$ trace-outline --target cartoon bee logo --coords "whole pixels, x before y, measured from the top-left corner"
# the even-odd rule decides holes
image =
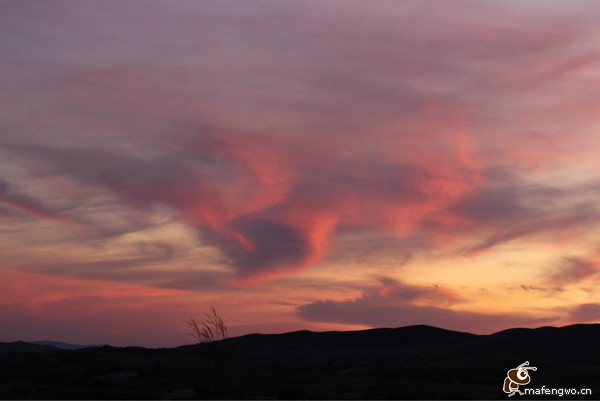
[[[531,379],[527,370],[531,370],[536,371],[538,367],[529,367],[529,361],[527,361],[515,368],[516,369],[511,369],[507,372],[507,376],[504,381],[504,385],[503,390],[510,397],[518,393],[521,395],[525,394],[519,390],[519,385],[525,385],[529,383]]]

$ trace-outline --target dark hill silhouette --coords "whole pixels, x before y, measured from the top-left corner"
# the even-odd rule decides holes
[[[100,347],[103,345],[85,345],[65,343],[64,342],[50,341],[46,340],[44,341],[34,341],[30,342],[30,343],[38,345],[47,345],[55,347],[59,349],[70,350],[80,349],[87,348]]]
[[[57,351],[58,348],[48,345],[39,345],[21,341],[15,342],[0,342],[0,353],[3,352],[42,352]]]
[[[300,331],[281,334],[252,334],[209,343],[161,349],[149,349],[138,347],[101,347],[67,351],[52,349],[33,353],[24,342],[19,344],[22,349],[3,353],[0,368],[0,398],[128,399],[195,398],[270,399],[287,398],[316,399],[508,399],[501,389],[508,370],[526,361],[538,369],[531,373],[531,387],[592,388],[594,399],[600,395],[600,347],[599,342],[600,324],[530,329],[511,329],[488,335],[481,335],[452,331],[424,325],[342,332],[322,332]]]
[[[517,328],[505,330],[488,336],[479,336],[476,346],[483,352],[496,353],[500,350],[504,353],[511,354],[521,354],[526,353],[535,357],[547,357],[551,354],[557,356],[568,356],[574,353],[584,356],[600,357],[600,346],[592,339],[600,337],[600,324],[578,324],[559,328],[553,327],[544,327],[533,329]]]
[[[448,345],[466,341],[478,337],[473,334],[452,331],[424,325],[397,328],[382,328],[366,330],[339,332],[341,331],[322,332],[300,331],[273,335],[253,334],[239,337],[228,340],[250,350],[265,347],[270,348],[274,351],[288,350],[293,353],[302,350],[309,352],[351,348],[356,349],[363,348],[368,349],[377,348],[404,347],[409,345],[430,344]]]

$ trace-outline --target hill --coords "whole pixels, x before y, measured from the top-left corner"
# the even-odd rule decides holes
[[[527,361],[538,369],[531,373],[531,387],[591,388],[596,398],[600,393],[600,347],[596,339],[600,334],[600,325],[575,325],[558,328],[511,329],[490,335],[477,335],[440,329],[429,326],[415,326],[342,332],[318,332],[302,331],[273,335],[253,334],[220,341],[167,349],[123,348],[105,346],[75,350],[50,350],[39,352],[12,352],[3,354],[3,362],[0,366],[0,398],[127,399],[353,399],[508,399],[501,387],[508,371]]]
[[[31,344],[42,345],[48,345],[59,349],[68,350],[72,350],[88,348],[99,347],[104,346],[102,345],[87,345],[71,344],[62,342],[52,341],[32,341]]]
[[[48,345],[35,344],[21,341],[15,342],[0,342],[0,353],[7,352],[42,352],[57,351],[58,348]]]

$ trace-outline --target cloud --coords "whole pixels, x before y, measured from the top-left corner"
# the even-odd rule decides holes
[[[162,139],[149,137],[145,145],[153,149],[154,155],[148,158],[143,150],[125,152],[111,144],[95,147],[76,145],[60,147],[36,144],[3,143],[1,147],[33,163],[42,164],[46,175],[68,176],[82,186],[101,188],[119,197],[124,204],[144,212],[151,211],[154,204],[164,205],[174,210],[179,220],[198,229],[205,241],[219,248],[237,270],[242,281],[265,281],[305,268],[319,261],[326,254],[332,237],[338,228],[348,225],[359,227],[373,227],[402,234],[410,231],[423,216],[440,209],[470,188],[470,180],[474,174],[470,166],[463,163],[460,155],[445,154],[443,167],[418,161],[386,159],[375,161],[367,159],[357,165],[355,160],[361,154],[336,155],[335,147],[323,146],[312,148],[304,141],[291,140],[277,141],[270,136],[258,135],[259,143],[251,141],[252,133],[228,131],[214,128],[202,128],[196,135],[185,134],[180,137],[185,147],[176,145],[161,150]],[[84,222],[85,217],[73,212],[69,218]],[[424,149],[428,157],[434,157],[435,152]],[[267,150],[269,143],[274,149]]]
[[[303,305],[297,309],[299,316],[311,321],[323,321],[353,324],[362,324],[374,327],[395,327],[411,325],[426,324],[448,329],[463,331],[471,331],[481,333],[488,333],[516,326],[531,325],[537,325],[553,319],[507,313],[503,314],[472,312],[452,309],[452,305],[460,300],[447,289],[442,289],[437,286],[425,287],[409,286],[386,278],[383,286],[365,291],[361,297],[347,301],[335,301],[331,300],[319,301]]]
[[[497,229],[497,233],[490,235],[487,238],[472,246],[463,250],[467,253],[476,253],[487,250],[495,246],[517,239],[542,234],[559,236],[562,230],[573,228],[579,228],[587,226],[591,226],[598,220],[598,211],[595,206],[588,204],[582,204],[552,213],[544,212],[541,218],[523,219],[523,221],[516,221],[511,225]]]
[[[6,75],[12,80],[3,84],[7,97],[0,150],[25,171],[3,168],[12,186],[0,192],[1,215],[17,210],[57,221],[75,222],[89,231],[79,241],[109,244],[123,235],[153,229],[161,217],[192,227],[202,243],[220,250],[222,265],[232,268],[231,283],[239,284],[269,281],[307,269],[332,255],[332,244],[341,233],[356,232],[366,237],[386,235],[401,244],[419,244],[409,255],[452,244],[435,241],[438,233],[450,233],[469,252],[478,252],[512,240],[597,221],[597,210],[590,202],[565,207],[564,188],[528,183],[515,177],[535,171],[539,164],[579,164],[579,149],[591,144],[585,127],[594,126],[593,85],[581,85],[598,61],[589,41],[596,12],[581,16],[576,8],[551,6],[542,10],[509,3],[494,6],[463,3],[451,7],[436,1],[441,13],[431,14],[423,6],[384,2],[373,8],[360,3],[307,5],[301,2],[267,2],[231,7],[209,3],[166,6],[158,2],[129,2],[116,13],[113,4],[82,5],[62,0],[56,6],[8,4],[1,20],[7,31]],[[73,188],[65,197],[55,186],[34,195],[13,191],[12,182],[25,182],[34,178],[61,179]],[[91,217],[99,209],[115,218],[111,221]],[[493,170],[513,171],[510,179],[494,177]],[[54,207],[47,201],[67,198],[68,207]],[[577,138],[564,141],[564,132],[581,131]],[[370,244],[365,240],[356,251],[369,252]],[[167,208],[169,213],[157,215],[156,208]],[[46,34],[42,37],[32,34],[41,28]]]
[[[61,223],[66,223],[66,221],[61,214],[50,209],[44,206],[40,200],[22,194],[12,189],[10,183],[0,180],[0,202],[21,212],[31,215],[38,216],[45,219],[55,220]],[[14,214],[3,208],[4,209],[0,209],[0,213],[9,216]]]
[[[554,286],[550,287],[541,285],[530,285],[522,284],[517,287],[509,287],[508,290],[518,290],[528,292],[535,292],[548,293],[552,294],[564,291],[563,287],[558,286]]]
[[[598,322],[600,319],[600,305],[596,303],[587,303],[576,306],[571,312],[571,317],[574,321],[582,323],[587,323]]]
[[[548,281],[552,283],[563,284],[577,283],[583,281],[595,279],[599,272],[597,261],[593,260],[584,259],[576,257],[564,257],[561,262],[558,268],[549,273]]]
[[[536,220],[543,216],[548,207],[553,205],[561,198],[565,196],[564,191],[559,188],[535,183],[529,183],[517,175],[506,170],[489,168],[485,175],[484,183],[475,191],[461,198],[449,208],[452,212],[475,223],[491,224],[513,226],[521,222]]]
[[[475,240],[461,251],[469,254],[481,252],[508,242],[524,238],[532,238],[538,235],[557,238],[561,238],[567,230],[581,230],[591,229],[600,220],[600,211],[594,203],[589,201],[589,197],[593,197],[597,191],[587,182],[573,184],[569,187],[537,183],[506,169],[491,168],[485,172],[482,184],[448,206],[447,212],[459,219],[460,224],[450,226],[450,230],[455,229],[470,233]],[[446,227],[433,225],[434,229],[446,229]]]

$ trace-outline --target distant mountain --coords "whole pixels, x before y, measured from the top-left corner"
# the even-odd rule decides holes
[[[3,352],[40,352],[57,351],[58,348],[48,345],[42,345],[25,342],[21,341],[15,342],[0,342],[0,353]]]
[[[87,345],[71,344],[62,342],[52,341],[32,341],[28,343],[39,345],[46,345],[54,347],[59,349],[66,350],[76,350],[80,349],[89,348],[101,347],[104,345]]]
[[[99,347],[104,345],[84,345],[70,344],[62,342],[50,341],[34,341],[30,342],[18,341],[16,342],[0,342],[0,352],[43,352],[63,350],[76,350]]]

